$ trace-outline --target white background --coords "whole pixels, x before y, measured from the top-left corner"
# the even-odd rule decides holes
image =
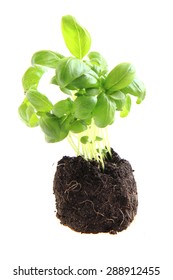
[[[172,203],[173,188],[172,171],[173,141],[172,130],[173,72],[172,68],[173,62],[173,32],[172,1],[122,0],[91,1],[69,0],[60,1],[50,0],[10,1],[6,0],[0,4],[0,48],[1,52],[0,65],[1,88],[0,93],[0,109],[1,133],[0,158],[1,162],[0,171],[0,216],[1,253],[0,273],[2,279],[31,279],[23,276],[16,278],[13,274],[13,269],[20,265],[24,268],[36,267],[45,268],[51,268],[55,266],[65,268],[69,265],[75,268],[91,268],[104,269],[103,273],[96,277],[83,276],[82,279],[130,279],[137,279],[137,276],[118,277],[105,275],[107,266],[161,266],[161,276],[140,276],[140,279],[171,279],[173,242],[172,217],[173,212]],[[24,72],[30,64],[30,58],[34,52],[43,49],[50,49],[68,55],[60,31],[61,16],[66,14],[72,14],[88,29],[92,37],[92,50],[96,50],[102,53],[110,64],[110,69],[120,62],[127,61],[133,62],[136,67],[138,75],[145,83],[147,90],[147,97],[141,105],[134,104],[128,119],[120,119],[117,114],[116,122],[110,128],[110,139],[112,147],[124,158],[128,159],[135,170],[135,177],[138,185],[139,199],[139,209],[137,217],[131,226],[125,231],[115,236],[107,234],[90,235],[80,234],[60,225],[55,216],[55,205],[52,187],[52,183],[57,161],[64,155],[74,155],[66,141],[56,144],[47,144],[39,128],[29,130],[18,118],[17,109],[23,98],[23,90],[21,84],[21,78]],[[32,279],[57,279],[55,277],[48,277],[38,276]],[[79,279],[77,276],[71,278]]]

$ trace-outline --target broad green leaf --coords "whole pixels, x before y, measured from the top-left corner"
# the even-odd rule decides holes
[[[32,89],[30,89],[27,93],[26,95],[28,100],[29,100],[29,101],[34,107],[37,111],[44,112],[48,112],[52,109],[53,105],[52,104],[47,97],[36,90]]]
[[[73,122],[70,129],[73,133],[80,133],[86,130],[87,128],[87,126],[83,121],[77,120]]]
[[[127,95],[126,98],[126,100],[121,112],[120,113],[121,118],[122,117],[126,117],[129,113],[131,108],[131,99],[129,95]]]
[[[62,21],[61,25],[63,37],[67,47],[71,53],[71,54],[80,59],[82,59],[88,52],[90,48],[91,44],[91,38],[89,33],[85,28],[80,25],[74,17],[70,15],[67,15],[62,17]]]
[[[60,59],[64,57],[64,56],[58,53],[48,50],[42,50],[37,52],[33,55],[31,61],[33,66],[34,65],[39,65],[48,67],[57,69],[56,68],[57,66],[57,63]]]
[[[72,81],[73,82],[68,85],[69,89],[72,85],[72,88],[81,89],[86,88],[84,89],[91,88],[95,88],[99,87],[99,84],[98,77],[94,71],[90,70],[91,71],[87,73]]]
[[[95,123],[98,127],[103,128],[109,125],[114,121],[114,117],[116,109],[116,103],[110,97],[103,93],[99,95],[98,100],[98,101],[93,112],[93,116],[94,120]]]
[[[60,123],[58,118],[56,116],[52,115],[45,115],[41,117],[39,123],[42,130],[45,134],[46,136],[46,141],[51,142],[57,142],[62,140],[68,135],[68,131],[66,131],[62,128],[60,127]]]
[[[27,92],[31,87],[36,89],[42,76],[45,72],[45,68],[44,70],[43,68],[38,66],[36,66],[28,68],[26,72],[24,74],[22,78],[22,83],[24,90],[24,92]]]
[[[136,103],[139,104],[144,100],[146,93],[146,89],[143,83],[143,82],[136,78],[132,81],[132,83],[128,85],[128,86],[121,90],[123,91],[123,92],[127,94],[128,93],[130,94],[138,97]]]
[[[135,70],[132,64],[128,63],[122,63],[118,65],[108,74],[108,75],[105,80],[105,82],[104,86],[106,90],[108,90],[109,93],[117,91],[122,89],[128,86],[133,80],[135,76]]]
[[[22,120],[27,126],[32,127],[38,126],[39,119],[38,118],[32,105],[25,99],[19,107],[18,110],[19,115]]]
[[[90,60],[93,65],[99,66],[98,70],[99,68],[102,75],[103,74],[107,73],[108,70],[108,66],[106,61],[104,57],[98,52],[90,52],[88,55],[88,56]]]
[[[92,112],[97,102],[97,97],[95,96],[80,96],[75,99],[74,104],[75,117],[79,119],[86,119],[90,118]]]
[[[63,88],[67,86],[73,81],[84,74],[88,73],[90,70],[90,69],[84,62],[79,59],[72,57],[70,57],[66,58],[60,59],[57,65],[56,73],[56,77],[58,85]]]
[[[55,104],[52,109],[53,114],[60,118],[61,117],[64,115],[66,115],[70,114],[73,108],[73,102],[70,98],[66,98],[68,99],[62,100],[60,101]]]

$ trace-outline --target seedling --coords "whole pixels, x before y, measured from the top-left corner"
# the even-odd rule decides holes
[[[48,50],[37,51],[31,58],[31,65],[23,75],[22,81],[25,97],[18,110],[21,118],[29,128],[39,126],[44,133],[47,142],[54,143],[67,139],[76,153],[76,157],[65,156],[58,162],[53,184],[53,189],[56,201],[56,215],[62,223],[79,232],[88,233],[108,232],[114,234],[127,228],[134,218],[137,212],[138,202],[136,183],[133,174],[133,170],[129,162],[121,158],[110,146],[107,129],[108,126],[113,124],[115,119],[115,113],[119,112],[121,117],[126,117],[129,113],[131,106],[131,95],[137,98],[136,103],[140,104],[145,98],[145,85],[136,77],[135,68],[131,63],[125,62],[119,64],[109,71],[105,58],[98,52],[94,51],[90,52],[91,40],[89,32],[77,22],[73,15],[62,16],[62,34],[66,45],[72,56],[66,57],[59,53]],[[48,70],[53,72],[50,82],[57,88],[57,101],[55,105],[39,88],[40,81]],[[60,91],[64,97],[61,101],[59,97]]]
[[[96,159],[103,167],[105,157],[108,153],[111,154],[111,150],[107,130],[107,126],[114,124],[115,114],[118,110],[121,117],[126,117],[129,113],[131,106],[131,95],[137,98],[136,104],[140,104],[145,97],[145,85],[136,77],[135,68],[131,63],[124,62],[118,65],[109,72],[107,63],[104,57],[98,52],[94,51],[90,52],[91,42],[91,38],[89,33],[85,28],[80,25],[74,17],[70,15],[62,16],[62,34],[66,45],[72,56],[66,57],[59,53],[48,50],[37,51],[32,57],[30,66],[24,74],[22,80],[25,96],[24,100],[18,109],[20,117],[28,127],[33,127],[40,126],[45,135],[46,142],[53,143],[61,141],[67,137],[69,142],[77,155],[80,155],[87,160]],[[57,87],[57,97],[59,91],[64,92],[64,99],[54,104],[50,101],[46,95],[38,90],[39,83],[44,75],[44,73],[51,68],[55,71],[50,82]]]

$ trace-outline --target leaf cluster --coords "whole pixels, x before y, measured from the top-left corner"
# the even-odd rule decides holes
[[[115,112],[120,110],[120,116],[123,117],[127,116],[131,107],[131,95],[137,98],[136,104],[140,104],[145,97],[145,86],[136,76],[135,67],[130,63],[124,62],[116,66],[109,73],[107,63],[104,57],[98,52],[94,51],[90,52],[91,42],[91,37],[88,31],[78,23],[76,19],[71,15],[67,15],[62,17],[61,25],[63,38],[70,54],[67,58],[60,53],[48,50],[42,50],[35,53],[31,59],[31,65],[24,74],[22,80],[25,96],[23,101],[18,110],[20,116],[27,126],[31,127],[40,126],[45,135],[45,140],[52,143],[60,141],[67,137],[69,132],[76,133],[80,133],[86,130],[93,123],[100,128],[104,128],[113,123],[115,118]],[[43,75],[49,68],[53,69],[54,74],[50,82],[57,86],[58,90],[64,93],[64,99],[54,104],[49,100],[47,96],[38,90],[39,82]],[[87,141],[83,137],[81,141]]]

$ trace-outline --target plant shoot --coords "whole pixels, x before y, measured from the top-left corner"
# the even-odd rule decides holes
[[[126,117],[129,113],[131,106],[131,95],[137,98],[136,103],[139,104],[145,99],[145,85],[136,77],[135,68],[131,63],[125,62],[119,64],[109,71],[107,63],[104,57],[98,52],[94,51],[90,51],[91,43],[91,38],[89,33],[85,28],[80,25],[74,17],[70,15],[62,16],[61,26],[63,38],[70,53],[67,58],[60,53],[48,50],[42,50],[35,53],[31,59],[31,65],[26,71],[23,76],[22,81],[25,97],[18,110],[20,117],[28,127],[34,127],[39,126],[44,133],[47,142],[52,143],[61,141],[67,137],[68,141],[78,156],[79,154],[85,159],[95,159],[104,167],[104,159],[108,153],[111,154],[111,150],[107,130],[107,126],[114,124],[115,114],[118,110],[121,117]],[[49,100],[47,96],[38,90],[39,83],[42,77],[51,67],[54,73],[50,82],[57,87],[57,98],[58,102],[54,104]],[[64,98],[59,101],[58,94],[60,91],[64,93]]]

